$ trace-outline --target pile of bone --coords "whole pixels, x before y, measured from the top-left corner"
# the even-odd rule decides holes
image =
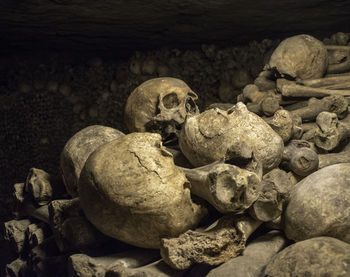
[[[350,93],[350,47],[326,45],[309,35],[300,35],[286,39],[276,48],[264,70],[253,83],[244,88],[237,104],[217,103],[200,113],[196,105],[197,95],[182,81],[176,78],[164,77],[147,80],[130,94],[125,107],[125,122],[130,132],[126,135],[115,129],[96,125],[81,130],[69,140],[62,151],[60,163],[63,179],[68,196],[64,199],[57,199],[47,173],[32,168],[25,183],[15,185],[15,202],[14,209],[17,219],[4,223],[5,237],[17,252],[19,258],[6,266],[9,276],[57,276],[153,276],[233,276],[277,276],[350,276],[350,146],[347,142],[350,135],[350,119],[348,108]],[[256,237],[258,228],[263,235],[248,241],[249,237]]]

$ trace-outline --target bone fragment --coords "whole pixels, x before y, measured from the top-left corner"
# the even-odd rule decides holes
[[[51,230],[49,226],[43,222],[38,222],[40,223],[33,223],[29,225],[26,231],[26,240],[28,244],[29,247],[32,248],[40,244],[51,235],[52,235]]]
[[[271,118],[264,118],[264,119],[271,127],[276,133],[280,135],[283,140],[284,143],[288,142],[291,138],[293,135],[293,130],[294,124],[293,119],[291,115],[288,111],[281,109],[282,110],[277,110]]]
[[[346,99],[342,96],[336,95],[328,96],[321,99],[311,98],[309,99],[307,107],[305,107],[295,110],[289,112],[294,116],[300,116],[303,121],[311,121],[315,120],[318,114],[323,111],[332,112],[336,113],[338,117],[343,117],[347,114],[348,108],[348,103]]]
[[[315,151],[311,149],[312,147],[309,142],[301,140],[292,140],[285,148],[283,154],[283,161],[286,162],[289,169],[295,173],[300,176],[306,176],[310,174],[318,169],[318,156]]]
[[[249,111],[253,112],[259,115],[263,115],[270,116],[274,114],[277,110],[281,108],[279,102],[280,104],[280,100],[275,97],[266,96],[266,97],[261,100],[260,102],[256,103],[247,103],[247,107]]]
[[[281,92],[283,96],[288,97],[320,97],[334,95],[350,96],[350,90],[335,90],[319,88],[314,88],[296,84],[295,82],[286,80],[284,79],[278,79],[277,82],[277,89]]]
[[[165,149],[173,155],[173,157],[175,165],[188,168],[190,168],[193,166],[190,163],[180,150],[173,148],[168,147]]]
[[[213,205],[216,209],[222,213],[230,213],[228,212],[240,213],[249,208],[252,203],[257,199],[259,194],[261,177],[255,173],[238,167],[234,165],[229,164],[219,161],[208,165],[193,169],[181,168],[184,173],[191,184],[191,192],[196,195],[206,200]]]
[[[254,219],[246,215],[235,218],[231,215],[227,215],[222,217],[205,231],[201,232],[189,230],[182,234],[178,238],[162,239],[161,254],[164,261],[174,269],[182,270],[188,268],[194,263],[204,263],[212,265],[217,265],[227,261],[241,254],[244,249],[248,237],[260,226],[261,222]]]
[[[320,148],[328,151],[332,150],[339,145],[341,141],[349,137],[350,137],[350,117],[349,115],[341,121],[338,120],[336,114],[332,113],[322,112],[317,116],[316,121],[319,127],[316,131],[315,139],[315,144]]]
[[[19,258],[6,265],[6,270],[5,268],[6,273],[6,277],[24,277],[27,266],[27,265],[26,261],[22,260],[23,259]]]
[[[20,254],[24,250],[26,243],[26,231],[28,227],[31,223],[31,221],[27,219],[22,219],[24,220],[14,220],[8,221],[3,223],[2,226],[4,237],[4,238],[9,244],[11,248],[15,253]]]
[[[94,257],[83,254],[75,254],[70,256],[68,260],[68,275],[71,276],[105,276],[106,272],[110,267],[117,268],[117,267],[121,270],[128,268],[136,268],[144,266],[150,263],[152,263],[160,258],[159,251],[155,250],[137,248],[132,250],[115,254],[111,254],[106,256],[102,256]]]
[[[256,85],[260,91],[264,91],[273,90],[276,88],[276,83],[273,79],[274,77],[271,71],[267,71],[267,70],[259,73],[259,75],[254,81],[254,85]]]
[[[97,247],[109,240],[109,239],[98,231],[85,217],[80,207],[79,197],[74,199],[64,200],[55,200],[50,203],[49,208],[49,213],[50,223],[57,245],[61,252],[66,252],[72,250],[80,250]]]
[[[260,276],[263,272],[266,266],[273,257],[275,255],[284,248],[288,245],[288,240],[284,237],[282,233],[278,231],[271,231],[264,235],[257,238],[247,245],[242,255],[235,258],[231,259],[222,265],[210,271],[207,277],[226,277],[234,275],[235,277]]]
[[[254,218],[261,221],[266,222],[272,221],[281,216],[283,209],[284,203],[288,200],[290,191],[293,185],[288,174],[284,171],[277,168],[264,175],[262,183],[262,188],[259,197],[249,209],[250,215]]]
[[[25,192],[30,194],[36,203],[40,206],[46,205],[50,202],[52,198],[53,192],[50,181],[50,175],[46,172],[44,170],[33,168],[31,168],[27,177],[25,184]]]

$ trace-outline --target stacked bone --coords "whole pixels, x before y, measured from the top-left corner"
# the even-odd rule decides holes
[[[234,271],[240,276],[289,276],[294,273],[298,276],[347,276],[350,272],[349,258],[350,248],[349,168],[346,139],[350,134],[348,110],[347,69],[342,63],[337,64],[330,56],[339,56],[336,51],[350,53],[348,47],[326,46],[311,36],[301,35],[284,40],[274,51],[266,68],[251,85],[246,86],[236,105],[222,103],[213,105],[201,114],[196,106],[197,94],[182,81],[176,78],[162,77],[145,81],[130,94],[125,107],[125,118],[130,134],[125,135],[117,130],[101,126],[91,126],[80,131],[68,141],[61,155],[61,169],[67,193],[72,199],[51,200],[53,192],[46,173],[32,169],[25,184],[16,184],[17,217],[30,216],[48,224],[52,229],[46,232],[48,238],[33,248],[24,234],[34,232],[28,222],[14,221],[19,226],[5,225],[8,239],[15,237],[13,229],[20,234],[17,246],[29,245],[26,251],[21,250],[19,259],[8,265],[7,270],[16,276],[33,271],[39,276],[45,276],[51,266],[61,267],[68,257],[68,266],[65,273],[71,276],[186,276],[205,275],[194,264],[223,265],[211,271],[207,276],[226,276]],[[280,232],[272,231],[246,245],[249,236],[263,224]],[[114,253],[106,251],[106,245],[113,245]],[[288,245],[285,237],[296,242],[282,251]],[[317,264],[316,268],[308,266],[310,261]],[[129,248],[118,240],[135,247]],[[29,253],[28,263],[23,261]]]

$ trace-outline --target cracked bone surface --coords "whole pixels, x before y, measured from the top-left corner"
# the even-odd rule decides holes
[[[161,237],[174,237],[187,230],[195,227],[204,215],[205,211],[202,207],[192,202],[190,194],[190,184],[181,170],[175,166],[173,156],[162,146],[160,134],[152,133],[131,133],[98,148],[88,159],[82,171],[79,181],[79,192],[81,206],[87,218],[98,230],[107,235],[133,245],[148,248],[159,248]]]
[[[298,276],[307,276],[311,277],[328,276],[341,276],[345,277],[350,275],[350,244],[331,237],[323,236],[324,237],[311,238],[291,245],[275,255],[266,267],[263,276],[277,276],[281,277]]]
[[[287,207],[284,214],[284,229],[286,236],[290,239],[297,241],[319,236],[329,236],[334,237],[349,243],[350,241],[350,188],[349,184],[350,174],[350,163],[341,163],[322,168],[303,179],[293,187]]]
[[[25,186],[25,192],[31,195],[31,196],[38,205],[41,206],[48,204],[51,200],[52,198],[53,192],[50,181],[50,175],[46,172],[43,170],[35,168],[31,168],[26,179]]]
[[[18,254],[20,254],[23,250],[25,246],[26,236],[26,231],[28,227],[31,223],[31,221],[27,219],[24,219],[20,220],[12,220],[2,223],[2,232],[4,235],[4,239],[9,242],[11,249]]]
[[[182,270],[188,268],[194,263],[203,263],[211,265],[217,265],[225,262],[241,254],[245,247],[246,242],[250,235],[260,226],[261,222],[246,215],[235,216],[231,215],[226,215],[220,218],[203,232],[189,230],[176,238],[162,239],[161,255],[164,261],[174,269]]]
[[[198,115],[188,117],[181,131],[179,139],[179,145],[181,150],[193,166],[202,166],[221,159],[229,160],[234,159],[245,158],[253,152],[256,159],[261,162],[264,170],[267,171],[277,166],[281,161],[283,149],[283,140],[264,120],[257,115],[248,111],[246,106],[240,102],[227,111],[216,109],[208,110]]]
[[[264,222],[269,222],[277,219],[282,214],[283,210],[284,203],[288,200],[290,191],[293,185],[291,180],[289,174],[282,170],[277,168],[275,168],[268,173],[264,175],[261,184],[262,188],[258,198],[249,209],[249,212],[252,217]]]
[[[287,164],[288,168],[296,174],[300,176],[306,176],[310,174],[318,169],[319,161],[317,153],[312,149],[312,145],[308,141],[302,140],[293,140],[284,148],[283,155],[283,162]]]
[[[163,141],[173,134],[177,135],[179,127],[184,123],[185,119],[188,115],[193,115],[199,113],[197,105],[194,102],[199,98],[186,83],[179,79],[168,77],[149,79],[133,90],[129,96],[125,108],[125,123],[130,132],[155,132],[162,135]]]
[[[309,35],[302,34],[290,37],[282,41],[273,52],[268,63],[268,68],[273,71],[277,71],[278,76],[284,76],[300,79],[320,78],[325,75],[328,65],[328,53],[324,43]]]
[[[301,85],[296,83],[296,82],[280,78],[276,80],[277,86],[277,90],[282,93],[283,96],[288,97],[321,97],[334,95],[349,96],[350,96],[350,90],[333,89],[317,88],[310,87]]]
[[[311,98],[308,101],[307,106],[289,112],[294,116],[299,116],[302,118],[303,122],[315,120],[318,114],[325,111],[335,113],[339,118],[344,117],[348,112],[348,102],[343,96],[336,95],[332,96],[328,96],[321,99]]]
[[[77,185],[81,171],[89,155],[100,146],[110,141],[118,138],[124,135],[123,133],[118,130],[109,127],[98,125],[92,125],[81,130],[71,137],[65,145],[60,156],[60,166],[63,179],[68,194],[73,198],[78,196]]]
[[[322,112],[317,116],[316,121],[318,128],[316,128],[314,140],[316,145],[320,148],[329,151],[334,149],[338,146],[340,142],[349,137],[350,137],[350,114],[344,120],[338,120],[338,117],[333,113]]]
[[[111,268],[117,269],[118,268],[120,272],[124,271],[128,268],[133,269],[147,265],[156,261],[160,258],[159,251],[156,250],[136,248],[131,250],[114,254],[102,256],[95,257],[84,254],[75,254],[70,256],[68,260],[68,275],[72,277],[75,276],[82,276],[86,277],[91,276],[105,276],[106,272]]]
[[[277,231],[271,231],[264,235],[259,237],[248,244],[244,250],[242,255],[229,260],[225,263],[216,268],[211,270],[206,277],[227,277],[232,276],[233,273],[235,277],[261,276],[266,266],[276,254],[287,246],[288,242],[281,232]]]
[[[242,169],[236,166],[219,161],[202,167],[192,169],[184,168],[180,168],[185,174],[191,185],[191,193],[192,193],[208,201],[216,209],[222,213],[241,213],[248,209],[254,201],[258,198],[260,189],[261,177],[257,174],[248,170]]]

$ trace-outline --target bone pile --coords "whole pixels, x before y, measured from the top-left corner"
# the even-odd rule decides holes
[[[4,237],[19,257],[5,267],[9,276],[231,276],[277,276],[348,276],[350,272],[350,126],[349,104],[350,100],[350,46],[326,44],[309,35],[297,35],[284,40],[277,46],[263,70],[253,82],[245,86],[237,98],[237,103],[213,103],[201,112],[197,106],[198,95],[181,79],[170,77],[150,78],[139,85],[130,93],[125,106],[125,123],[130,133],[125,134],[118,130],[100,125],[93,125],[81,130],[69,139],[61,153],[60,165],[65,191],[52,185],[48,173],[32,167],[25,182],[14,185],[13,211],[16,219],[3,223]],[[133,70],[141,70],[136,62]],[[143,71],[153,66],[150,62]]]

